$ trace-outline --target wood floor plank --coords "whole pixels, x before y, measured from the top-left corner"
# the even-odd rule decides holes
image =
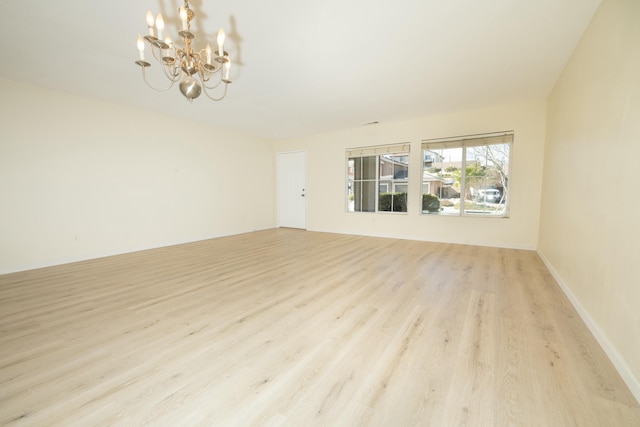
[[[638,426],[640,407],[535,252],[279,229],[273,229],[0,276],[0,425],[14,426],[133,426],[238,426],[329,426],[535,426]]]

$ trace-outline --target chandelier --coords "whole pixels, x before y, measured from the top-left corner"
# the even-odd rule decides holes
[[[195,15],[186,0],[183,7],[178,8],[182,27],[178,34],[184,41],[184,47],[178,47],[172,41],[169,35],[163,40],[164,21],[160,13],[154,21],[151,11],[147,12],[146,20],[149,34],[143,37],[139,34],[137,43],[140,59],[134,62],[141,67],[143,79],[148,86],[155,90],[162,91],[169,90],[178,80],[180,91],[190,103],[203,92],[210,100],[219,101],[226,97],[227,87],[230,82],[229,77],[230,61],[228,53],[224,51],[225,32],[222,28],[218,31],[217,40],[217,50],[213,52],[209,44],[203,49],[196,51],[191,47],[196,36],[191,32],[191,22]],[[145,40],[150,46],[152,55],[160,66],[165,76],[169,81],[169,86],[162,88],[157,88],[150,84],[145,73],[146,68],[152,64],[145,60]],[[219,97],[214,97],[209,91],[223,92]]]

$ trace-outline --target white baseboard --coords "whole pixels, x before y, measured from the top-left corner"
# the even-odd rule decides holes
[[[588,312],[582,305],[578,299],[551,263],[540,250],[536,251],[578,313],[605,352],[624,381],[638,402],[640,402],[640,380],[636,378],[627,362],[613,345]]]

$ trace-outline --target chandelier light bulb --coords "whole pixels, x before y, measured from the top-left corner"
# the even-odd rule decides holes
[[[230,59],[224,64],[225,70],[225,74],[224,78],[225,80],[229,80],[229,74],[231,63]]]
[[[211,65],[211,48],[209,44],[207,44],[206,48],[206,52],[207,64]]]
[[[153,25],[154,27],[154,19],[152,14],[150,10],[147,12],[146,19],[147,25],[149,29],[149,35],[154,36]]]
[[[217,36],[218,54],[220,57],[224,56],[224,47],[225,35],[224,31],[221,27],[220,29]]]
[[[163,63],[170,63],[172,58],[171,52],[172,42],[171,38],[169,34],[168,33],[164,41],[166,45],[166,49],[163,53],[163,55],[162,59]]]
[[[158,39],[162,39],[162,33],[164,29],[164,21],[161,15],[162,14],[158,14],[156,21],[156,25],[158,32]]]
[[[144,61],[144,41],[141,36],[140,34],[137,39],[137,47],[139,51],[140,59],[142,61]]]
[[[182,25],[182,30],[187,30],[187,12],[185,8],[183,7],[181,7],[179,12]]]

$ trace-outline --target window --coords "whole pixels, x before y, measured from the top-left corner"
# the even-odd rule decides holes
[[[410,143],[384,146],[356,148],[347,150],[346,154],[347,162],[347,212],[407,212],[408,170]]]
[[[423,165],[422,192],[422,214],[489,216],[508,217],[508,199],[511,147],[513,140],[513,132],[479,135],[446,139],[422,141]]]

